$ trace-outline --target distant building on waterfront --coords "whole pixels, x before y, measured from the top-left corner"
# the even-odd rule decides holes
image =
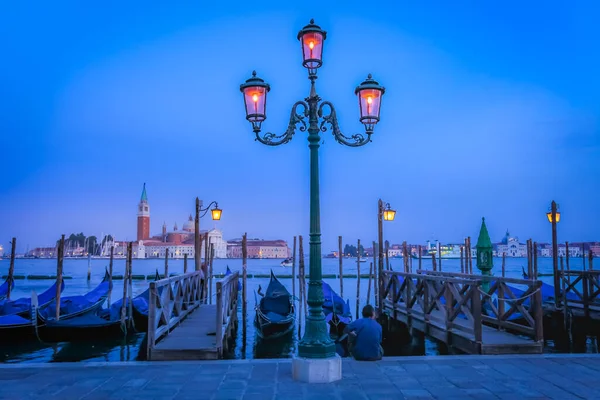
[[[494,245],[495,250],[496,254],[500,257],[504,254],[508,257],[527,257],[527,245],[519,242],[518,237],[512,237],[508,231],[507,231],[504,238],[501,241],[501,242]]]
[[[288,246],[286,241],[282,240],[273,240],[251,239],[247,239],[247,250],[248,252],[247,257],[256,259],[265,258],[277,258],[284,259],[291,256],[291,250]],[[242,258],[242,239],[235,239],[227,242],[227,258]]]
[[[55,258],[56,256],[56,251],[57,251],[56,247],[38,247],[33,249],[26,253],[27,258],[28,257],[41,258]]]
[[[168,231],[166,223],[163,223],[161,233],[153,236],[150,233],[150,208],[145,183],[137,209],[137,241],[133,243],[133,258],[164,258],[168,250],[170,258],[183,258],[187,254],[188,258],[193,259],[195,256],[195,223],[191,214],[187,220],[183,225],[180,231],[176,222],[172,230]],[[223,236],[221,231],[217,229],[212,229],[207,231],[199,231],[202,238],[208,231],[208,243],[213,245],[215,258],[227,258],[227,242],[223,240]],[[119,241],[114,241],[115,248],[114,252],[117,257],[124,256],[126,253],[127,242]],[[202,239],[201,251],[202,257],[204,257],[206,243]]]

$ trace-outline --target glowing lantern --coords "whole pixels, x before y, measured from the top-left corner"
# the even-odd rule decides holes
[[[212,219],[215,220],[221,220],[222,210],[218,208],[218,204],[215,203],[215,205],[213,209],[211,211]]]
[[[395,218],[396,211],[391,209],[391,207],[389,203],[388,203],[385,210],[383,212],[383,219],[386,221],[393,221]]]
[[[326,38],[326,32],[322,30],[319,26],[315,25],[313,19],[311,19],[310,23],[303,28],[298,34],[298,40],[300,41],[303,55],[303,66],[309,70],[309,76],[313,76],[317,74],[317,69],[322,66],[322,62],[323,44]]]
[[[270,90],[269,84],[265,83],[264,80],[256,76],[256,71],[253,71],[252,76],[244,83],[240,85],[240,90],[243,94],[246,112],[246,119],[253,124],[252,125],[255,131],[260,131],[261,124],[266,118],[266,100],[267,94]]]
[[[380,109],[381,105],[381,98],[385,92],[385,88],[379,85],[379,83],[373,79],[371,74],[369,74],[367,79],[358,86],[355,90],[355,94],[357,94],[359,100],[360,116],[360,122],[364,124],[368,132],[372,132],[375,124],[379,122]]]

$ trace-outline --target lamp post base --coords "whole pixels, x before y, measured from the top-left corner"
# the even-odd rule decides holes
[[[342,379],[342,358],[337,354],[333,357],[314,359],[316,358],[307,358],[294,356],[292,360],[292,374],[295,381],[310,383],[331,383]]]

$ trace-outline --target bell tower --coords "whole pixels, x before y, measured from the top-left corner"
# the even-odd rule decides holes
[[[138,205],[137,220],[137,241],[148,239],[150,238],[150,210],[148,202],[145,183],[144,183],[140,201]]]

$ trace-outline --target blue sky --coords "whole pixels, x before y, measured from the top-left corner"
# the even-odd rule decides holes
[[[309,86],[295,34],[313,17],[328,33],[317,89],[322,98],[334,102],[344,132],[362,132],[354,89],[370,72],[386,89],[379,123],[370,145],[358,149],[342,147],[326,132],[320,158],[323,252],[335,248],[339,234],[348,242],[371,242],[376,236],[376,202],[380,196],[398,210],[396,221],[385,226],[386,239],[419,243],[434,238],[449,242],[476,235],[484,215],[493,240],[499,240],[507,228],[522,239],[550,241],[550,230],[544,214],[554,198],[564,214],[558,231],[561,240],[600,240],[599,176],[600,172],[600,48],[600,28],[595,20],[600,8],[595,2],[410,2],[320,2],[313,11],[306,4],[265,1],[259,4],[233,1],[207,6],[200,3],[107,2],[93,6],[75,1],[33,6],[11,2],[1,5],[0,124],[1,132],[0,241],[6,247],[11,236],[19,238],[19,250],[53,243],[63,232],[112,233],[119,238],[135,239],[135,209],[144,181],[148,188],[152,232],[159,232],[162,223],[181,225],[193,209],[194,197],[218,201],[224,211],[219,227],[229,239],[247,232],[252,237],[291,239],[294,234],[308,235],[309,156],[305,134],[300,133],[286,146],[272,148],[256,143],[244,113],[239,86],[255,68],[271,85],[265,129],[280,133],[285,129],[291,105],[308,94]],[[214,226],[207,218],[201,225]]]

